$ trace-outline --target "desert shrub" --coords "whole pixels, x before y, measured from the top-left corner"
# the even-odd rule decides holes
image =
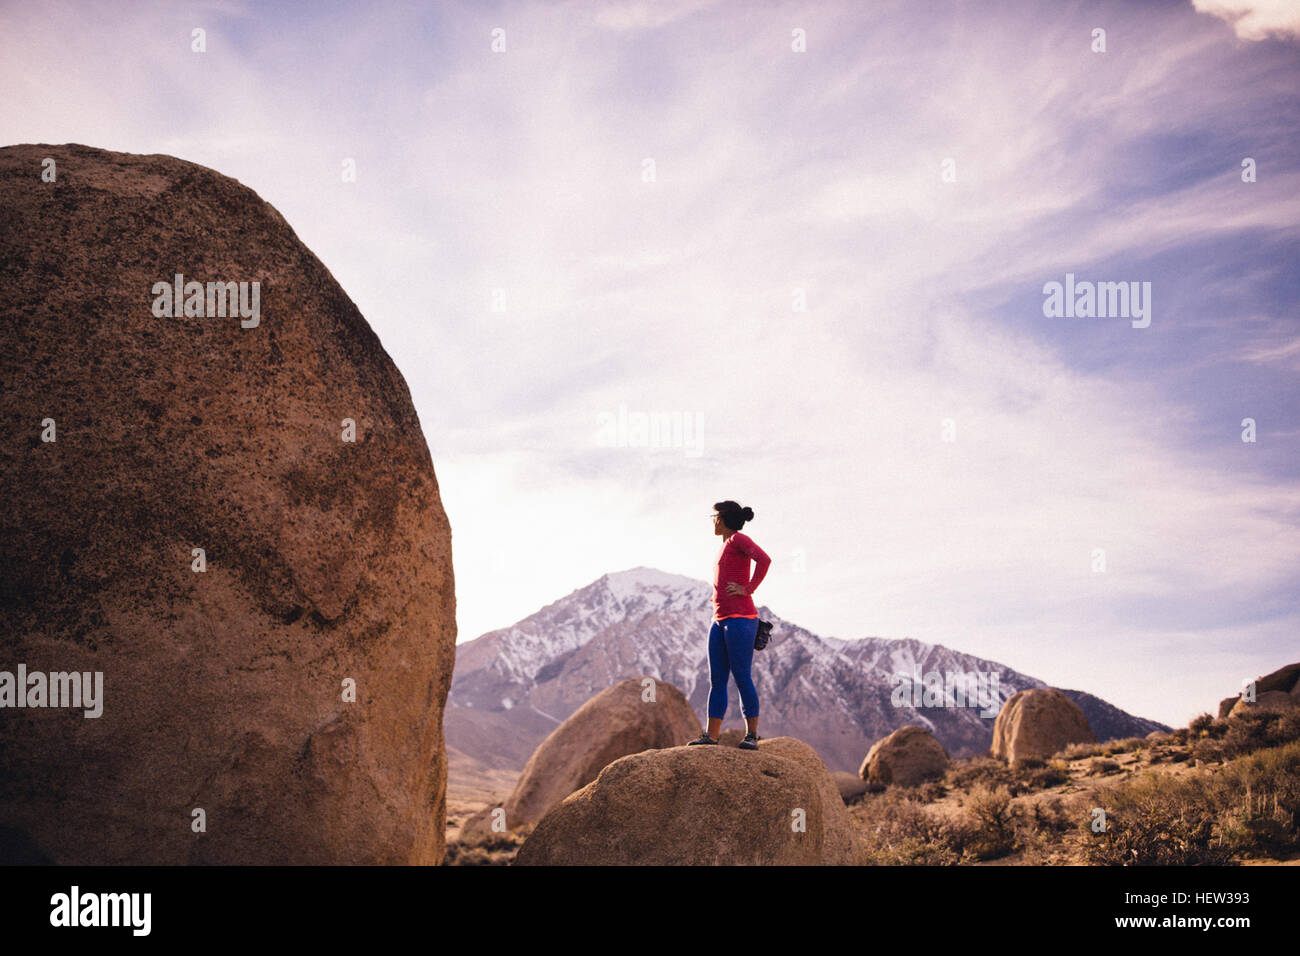
[[[498,865],[494,857],[486,851],[483,847],[452,842],[447,845],[446,852],[443,862],[444,866],[477,866]]]
[[[1145,758],[1147,762],[1154,764],[1170,760],[1174,751],[1161,747],[1154,747],[1147,753]]]
[[[1119,784],[1107,799],[1108,831],[1084,842],[1084,853],[1089,862],[1112,864],[1215,864],[1228,862],[1236,855],[1251,853],[1276,855],[1300,849],[1300,741],[1264,748],[1228,762],[1219,773],[1175,778],[1158,772]],[[1201,740],[1197,747],[1220,746],[1215,740]]]
[[[1275,735],[1276,743],[1280,745],[1295,741],[1300,739],[1300,707],[1296,707],[1282,715],[1275,728]]]
[[[1225,754],[1233,757],[1245,755],[1280,742],[1274,734],[1274,727],[1280,723],[1282,715],[1275,712],[1254,710],[1241,715],[1233,720],[1222,740],[1223,749]]]
[[[1070,775],[1063,763],[1055,762],[1053,764],[1036,769],[1021,778],[1024,785],[1024,789],[1029,792],[1041,790],[1067,783],[1070,779]]]
[[[1006,763],[991,757],[981,756],[951,762],[943,782],[952,789],[967,791],[980,784],[996,785],[1010,783],[1014,778],[1013,772]]]
[[[1116,761],[1109,759],[1097,757],[1092,759],[1089,764],[1087,773],[1090,775],[1107,775],[1111,773],[1118,772],[1120,768]]]
[[[1210,763],[1221,762],[1226,759],[1225,748],[1220,741],[1208,738],[1204,738],[1195,742],[1192,748],[1192,754],[1200,763]]]
[[[1300,740],[1282,746],[1264,749],[1232,761],[1216,776],[1222,841],[1237,852],[1260,852],[1274,855],[1300,848]]]
[[[1231,849],[1215,839],[1216,810],[1209,778],[1198,775],[1178,778],[1164,772],[1154,771],[1121,783],[1101,800],[1107,819],[1106,830],[1083,841],[1082,847],[1085,858],[1090,863],[1108,865],[1193,865],[1220,864],[1230,861]]]
[[[1148,742],[1140,737],[1128,737],[1130,738],[1115,739],[1105,742],[1102,746],[1102,755],[1111,756],[1119,753],[1136,752],[1146,747]]]
[[[865,865],[880,866],[951,866],[961,862],[960,855],[947,844],[911,838],[901,838],[884,843],[873,843],[867,840],[863,848]]]
[[[1187,743],[1189,736],[1189,728],[1176,728],[1171,733],[1171,742],[1181,745]]]
[[[1234,757],[1246,755],[1262,748],[1280,746],[1300,738],[1300,707],[1285,711],[1251,709],[1225,722],[1226,730],[1221,739],[1225,756]]]
[[[920,803],[931,803],[942,798],[948,792],[942,782],[937,780],[928,780],[917,785],[903,790],[904,799]]]
[[[1034,758],[1030,758],[1019,762],[1010,768],[1009,779],[1006,784],[1012,797],[1041,790],[1067,782],[1070,778],[1067,763],[1062,759],[1056,758],[1049,761]]]
[[[1001,786],[995,788],[979,785],[971,791],[964,803],[964,817],[966,842],[963,848],[970,857],[979,860],[995,859],[1007,855],[1016,847],[1015,816],[1010,803],[1011,795],[1007,787]]]
[[[944,818],[914,800],[909,800],[897,793],[870,796],[855,815],[859,822],[865,861],[872,865],[954,865],[961,862],[961,852],[966,836]]]
[[[450,866],[459,866],[508,865],[512,863],[520,847],[532,829],[532,825],[503,833],[491,833],[479,841],[452,841],[447,844],[443,865]]]
[[[1187,729],[1193,736],[1204,736],[1215,719],[1212,715],[1207,712],[1203,712],[1190,721]]]
[[[1024,822],[1032,827],[1037,831],[1064,832],[1077,826],[1073,810],[1059,797],[1052,797],[1033,804],[1026,814]]]
[[[1073,855],[1078,842],[1077,831],[1081,821],[1088,821],[1087,810],[1082,805],[1078,796],[1067,798],[1054,796],[1017,806],[1013,825],[1015,832],[1015,844],[1022,852],[1021,862],[1027,865],[1053,865],[1077,862]]]
[[[1067,760],[1074,760],[1101,755],[1103,745],[1099,743],[1078,742],[1068,746],[1060,753],[1061,757]]]
[[[971,792],[981,785],[992,788],[1005,787],[1012,798],[1068,782],[1069,774],[1064,761],[1058,759],[1048,762],[1038,758],[1028,758],[1011,765],[992,758],[978,757],[955,762],[949,768],[944,780],[947,789]]]

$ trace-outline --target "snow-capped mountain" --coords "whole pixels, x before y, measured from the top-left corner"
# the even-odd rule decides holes
[[[704,721],[709,686],[706,640],[711,618],[710,583],[640,566],[606,575],[505,629],[490,632],[458,647],[454,677],[444,717],[447,743],[495,768],[520,769],[547,734],[592,696],[624,678],[649,676],[678,686]],[[856,771],[872,742],[909,722],[929,727],[954,757],[985,752],[991,745],[993,718],[1003,701],[1019,690],[1048,685],[997,663],[915,640],[821,638],[759,606],[760,617],[775,622],[771,644],[755,654],[754,677],[761,701],[760,732],[765,738],[791,734],[813,745],[831,770]],[[1083,709],[1098,738],[1142,735],[1165,726],[1130,715],[1087,693],[1065,690]],[[955,687],[941,682],[972,674],[969,698],[959,707]],[[726,726],[743,726],[733,683]],[[922,683],[926,675],[941,675],[926,697]]]

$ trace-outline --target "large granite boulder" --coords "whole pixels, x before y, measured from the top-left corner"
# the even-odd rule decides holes
[[[1282,667],[1256,680],[1256,695],[1272,691],[1277,691],[1294,693],[1300,689],[1300,661]]]
[[[621,757],[650,749],[681,746],[700,735],[700,724],[688,701],[676,687],[660,680],[646,686],[641,678],[628,678],[590,698],[543,741],[526,765],[514,789],[504,805],[504,826],[510,830],[538,821],[556,804],[597,777],[604,767]],[[463,841],[481,839],[491,831],[493,807],[468,819],[460,834]]]
[[[911,725],[899,728],[872,745],[859,770],[859,777],[870,784],[913,786],[929,780],[942,777],[949,764],[949,756],[946,750],[927,728]]]
[[[1097,742],[1080,707],[1061,691],[1053,688],[1036,688],[1017,692],[1005,702],[994,723],[993,756],[1013,764],[1028,758],[1047,759],[1074,742]]]
[[[1253,711],[1258,712],[1277,712],[1282,713],[1294,709],[1297,705],[1297,699],[1285,691],[1272,690],[1258,693],[1254,701],[1248,701],[1243,698],[1238,698],[1228,714],[1229,718],[1236,718]]]
[[[861,862],[853,823],[831,777],[817,754],[800,740],[782,737],[760,741],[757,752],[707,745],[645,751],[616,760],[601,771],[596,780],[566,798],[541,820],[518,852],[516,865],[847,865]]]
[[[164,155],[133,155],[78,145],[0,148],[3,427],[0,467],[6,501],[0,521],[0,668],[102,674],[101,715],[87,718],[75,707],[0,709],[0,843],[63,864],[437,864],[443,855],[445,770],[441,717],[452,671],[455,631],[450,535],[433,466],[403,378],[351,300],[280,215],[252,190],[207,168]],[[182,274],[180,316],[164,301]]]
[[[1218,717],[1237,717],[1254,709],[1263,710],[1283,711],[1300,702],[1300,661],[1285,666],[1255,680],[1255,701],[1246,701],[1241,693],[1220,702]]]

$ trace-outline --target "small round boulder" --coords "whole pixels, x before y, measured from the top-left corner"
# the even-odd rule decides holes
[[[928,780],[942,777],[949,763],[949,754],[928,729],[910,725],[898,729],[872,746],[860,768],[859,777],[869,783],[888,785],[914,786]]]

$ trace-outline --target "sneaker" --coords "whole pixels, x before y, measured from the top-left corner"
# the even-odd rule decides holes
[[[752,733],[747,733],[743,740],[738,745],[738,749],[754,750],[758,750],[758,742],[760,738]]]
[[[688,745],[716,745],[718,741],[710,737],[707,732],[702,732],[700,737],[692,741],[690,741]]]

